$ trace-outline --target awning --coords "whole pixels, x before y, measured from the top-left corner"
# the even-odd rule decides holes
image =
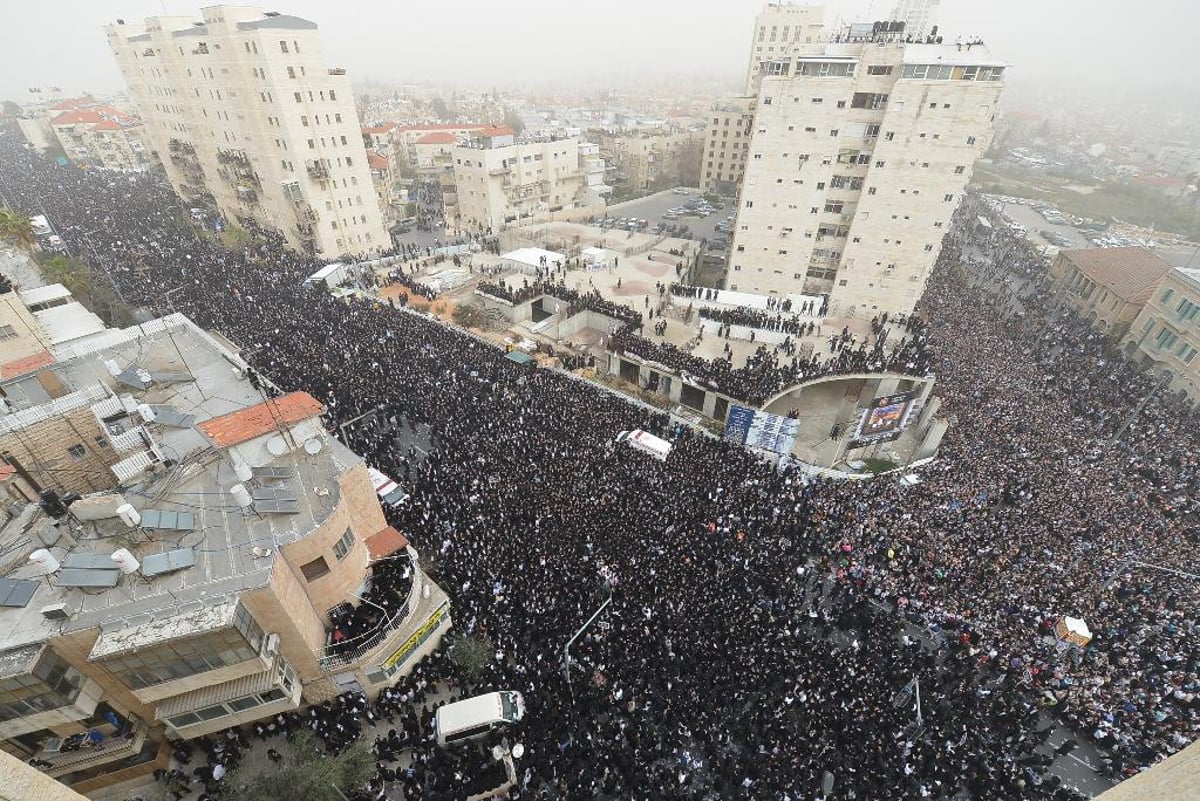
[[[389,526],[368,537],[366,542],[371,560],[373,561],[385,558],[407,547],[409,543],[406,537],[393,527]]]
[[[519,364],[526,364],[534,361],[533,357],[522,351],[518,350],[514,350],[506,353],[506,358]]]

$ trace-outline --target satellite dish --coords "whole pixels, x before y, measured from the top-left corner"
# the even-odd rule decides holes
[[[235,484],[230,490],[232,497],[239,507],[244,508],[251,506],[252,502],[252,497],[244,485],[240,484]]]
[[[499,745],[495,745],[492,749],[492,755],[495,760],[499,762],[503,760],[505,756],[505,750],[503,746]]]
[[[511,754],[514,759],[520,759],[523,755],[525,751],[524,747],[522,743],[516,743],[511,750]]]
[[[35,565],[38,570],[40,575],[48,575],[57,572],[61,566],[59,562],[48,549],[36,549],[29,557],[29,561]]]
[[[308,440],[304,444],[304,449],[307,454],[314,456],[320,453],[323,448],[323,444],[319,438],[314,437]]]
[[[278,435],[270,438],[266,444],[266,448],[271,455],[278,457],[288,452],[288,447],[286,442],[283,437]]]

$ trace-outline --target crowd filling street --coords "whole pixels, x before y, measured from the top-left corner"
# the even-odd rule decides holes
[[[471,772],[491,756],[438,748],[431,738],[431,687],[450,687],[449,698],[501,688],[522,691],[528,712],[509,736],[525,745],[511,799],[819,799],[828,773],[839,799],[1074,799],[1082,795],[1046,769],[1042,747],[1056,719],[1106,755],[1101,770],[1115,778],[1133,774],[1185,746],[1200,734],[1200,641],[1196,627],[1200,582],[1142,565],[1187,571],[1196,549],[1200,455],[1197,416],[1040,288],[1046,262],[1022,242],[966,226],[978,210],[963,211],[902,342],[865,344],[786,364],[767,350],[750,366],[715,369],[629,332],[613,345],[759,398],[810,370],[936,372],[944,413],[955,417],[937,458],[914,487],[888,478],[856,483],[808,479],[555,370],[511,362],[500,351],[417,312],[364,298],[339,299],[302,281],[320,266],[261,231],[247,247],[232,251],[195,235],[169,188],[155,175],[127,177],[60,166],[22,148],[13,132],[0,135],[0,187],[21,212],[46,214],[68,245],[131,304],[157,311],[172,306],[241,346],[255,367],[283,390],[305,389],[326,404],[329,428],[376,408],[392,426],[429,426],[432,447],[422,459],[365,425],[348,428],[347,444],[404,485],[411,498],[387,516],[414,544],[451,597],[455,629],[491,639],[495,659],[469,686],[444,653],[426,660],[376,704],[351,695],[270,723],[280,731],[311,727],[330,750],[345,746],[369,715],[395,718],[395,734],[376,744],[379,768],[363,798],[463,799],[472,791]],[[639,427],[674,441],[665,463],[613,441],[617,432]],[[1084,618],[1095,635],[1087,648],[1060,650],[1050,633],[1063,614]],[[208,772],[180,793],[221,795],[226,761],[206,742]],[[612,603],[573,648],[571,673],[563,675],[562,646],[611,592]],[[354,635],[374,617],[364,610],[337,622]],[[914,721],[914,678],[920,686],[922,720]],[[250,726],[226,739],[254,738]]]

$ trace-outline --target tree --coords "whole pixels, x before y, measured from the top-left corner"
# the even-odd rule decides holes
[[[439,96],[435,96],[431,102],[431,108],[433,112],[439,120],[446,120],[450,119],[450,112],[445,101]]]
[[[525,125],[522,119],[515,109],[506,108],[504,112],[504,123],[516,133],[519,134],[523,132]]]
[[[3,114],[10,116],[18,116],[21,112],[21,106],[16,102],[9,100],[4,100],[2,103],[2,108]]]
[[[452,317],[455,323],[459,326],[465,328],[470,328],[483,329],[487,327],[488,319],[482,308],[472,303],[461,303],[455,306]]]
[[[473,635],[465,633],[460,633],[453,636],[448,652],[450,658],[468,679],[473,679],[492,663],[494,651],[494,647],[490,638],[485,635]]]
[[[77,299],[81,302],[89,296],[92,290],[90,275],[86,265],[80,262],[61,255],[56,255],[49,258],[41,264],[40,269],[43,277],[47,282],[62,284]]]
[[[314,734],[309,729],[301,729],[292,742],[280,746],[282,761],[255,773],[243,768],[234,769],[221,783],[226,786],[221,801],[342,801],[350,793],[365,785],[375,771],[374,759],[367,740],[361,737],[333,755],[321,750]]]
[[[36,236],[30,219],[8,208],[0,208],[0,239],[11,242],[21,249],[27,251],[31,251],[36,243]]]

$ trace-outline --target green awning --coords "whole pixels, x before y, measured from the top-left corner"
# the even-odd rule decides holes
[[[533,357],[522,351],[518,350],[514,350],[506,353],[506,358],[519,364],[526,364],[534,361]]]

